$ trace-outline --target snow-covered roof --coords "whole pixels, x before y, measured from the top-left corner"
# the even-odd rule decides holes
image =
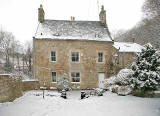
[[[44,22],[43,23],[39,23],[35,36],[36,39],[54,39],[71,40],[87,40],[104,41],[112,41],[110,34],[107,28],[100,23],[100,21],[78,21],[60,20],[44,20]]]
[[[119,49],[119,52],[135,52],[133,53],[141,52],[141,51],[143,47],[143,46],[140,45],[136,43],[124,42],[114,42],[114,45],[113,46],[117,49]]]

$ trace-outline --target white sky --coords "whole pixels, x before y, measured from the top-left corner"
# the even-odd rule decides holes
[[[45,11],[45,18],[48,19],[69,20],[70,20],[70,16],[75,16],[77,21],[78,20],[99,20],[98,15],[98,9],[97,0],[0,0],[0,25],[3,29],[11,32],[15,35],[16,39],[20,40],[20,42],[25,43],[26,41],[30,41],[34,35],[38,22],[38,7],[42,4]],[[126,30],[132,28],[137,22],[141,20],[142,16],[141,8],[144,0],[98,0],[99,2],[99,10],[100,10],[102,3],[104,6],[106,11],[107,19],[107,23],[109,28],[111,32],[117,30],[123,29]]]

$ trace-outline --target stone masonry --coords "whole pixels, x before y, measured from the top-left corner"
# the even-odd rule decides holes
[[[56,83],[52,83],[51,78],[51,72],[53,71],[57,72],[57,78],[61,76],[62,75],[67,74],[69,82],[70,87],[76,89],[82,89],[93,88],[98,87],[98,73],[100,72],[104,72],[106,78],[110,76],[111,74],[110,68],[112,60],[113,52],[114,49],[112,48],[113,42],[108,42],[92,41],[62,40],[54,40],[34,39],[34,77],[40,81],[41,87],[44,83],[49,87],[56,87]],[[71,51],[79,51],[80,53],[80,61],[79,63],[75,63],[71,62]],[[71,82],[70,73],[72,72],[80,72],[80,83],[73,83]],[[50,53],[52,50],[56,51],[57,55],[57,61],[55,62],[51,62],[50,57]],[[98,63],[97,58],[98,60],[98,52],[103,52],[104,54],[104,63]]]

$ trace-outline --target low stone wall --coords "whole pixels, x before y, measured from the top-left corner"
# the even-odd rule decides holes
[[[0,74],[0,102],[3,102],[12,101],[17,98],[21,96],[22,96],[23,92],[22,87],[22,81],[21,77],[16,77],[12,75],[8,74]]]
[[[24,80],[22,81],[23,85],[23,91],[32,90],[40,89],[40,86],[39,81],[35,80]]]

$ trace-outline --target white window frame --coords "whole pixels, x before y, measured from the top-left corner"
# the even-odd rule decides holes
[[[80,63],[80,52],[78,51],[71,51],[71,58],[70,58],[72,63]],[[72,54],[73,52],[77,52],[78,54],[78,61],[72,61]]]
[[[81,73],[79,72],[71,72],[70,75],[71,83],[81,83],[81,77]],[[72,73],[79,73],[79,79],[80,81],[78,82],[73,82],[72,79]]]
[[[54,51],[54,50],[50,52],[50,61],[52,62],[56,62],[57,60],[57,58],[56,51]],[[56,52],[55,53],[55,56],[52,56],[52,52]],[[55,57],[55,61],[52,61],[52,57]]]
[[[98,52],[98,56],[97,61],[99,63],[104,63],[104,52]],[[99,62],[99,57],[100,59],[99,54],[100,53],[102,53],[102,62]]]
[[[57,83],[57,72],[53,71],[51,73],[51,82],[53,83]],[[56,74],[55,78],[56,76],[56,81],[53,81],[53,77],[52,73],[55,73]]]

